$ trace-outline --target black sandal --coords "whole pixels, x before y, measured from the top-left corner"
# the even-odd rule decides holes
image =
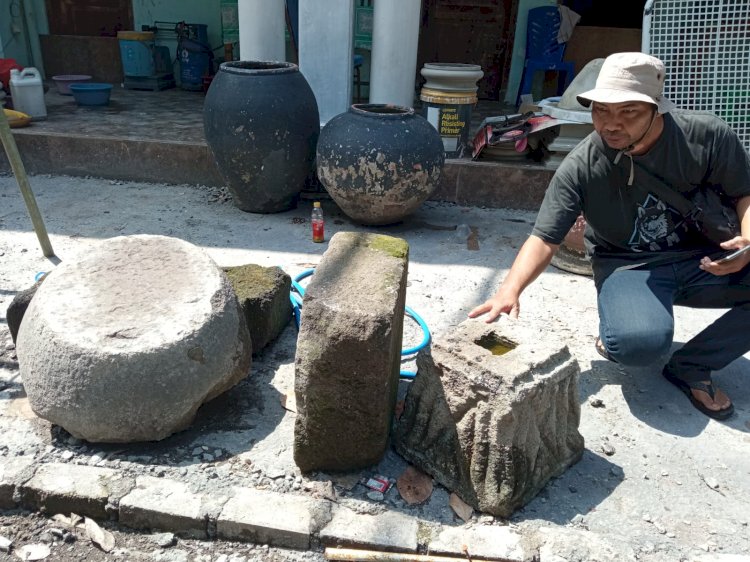
[[[734,406],[730,403],[729,407],[719,410],[713,410],[706,407],[701,401],[696,398],[691,391],[693,389],[705,392],[714,400],[716,390],[712,381],[707,384],[701,381],[690,382],[683,380],[671,373],[667,364],[662,372],[663,376],[680,390],[687,396],[694,407],[712,419],[721,420],[725,420],[732,416],[734,412]]]
[[[598,354],[607,360],[616,363],[618,362],[609,354],[604,345],[598,336],[595,341],[595,348]]]

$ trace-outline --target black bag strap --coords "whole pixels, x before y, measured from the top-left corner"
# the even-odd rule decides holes
[[[693,218],[700,214],[702,210],[659,177],[655,175],[638,163],[634,162],[635,165],[646,174],[649,180],[648,185],[644,187],[657,195],[686,218]],[[614,151],[614,149],[607,149],[598,133],[592,132],[592,139],[595,146],[612,162],[607,150]]]

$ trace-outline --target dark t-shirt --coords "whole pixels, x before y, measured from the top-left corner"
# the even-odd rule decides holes
[[[711,113],[676,110],[664,115],[664,131],[647,154],[632,157],[634,178],[632,185],[627,185],[631,170],[631,158],[624,154],[615,165],[616,150],[606,147],[595,132],[579,143],[562,162],[553,177],[547,190],[532,233],[548,243],[560,244],[581,212],[587,223],[585,238],[587,254],[591,256],[595,276],[599,281],[618,268],[676,261],[689,257],[715,254],[718,249],[686,223],[681,214],[648,189],[650,182],[660,181],[683,193],[691,191],[701,185],[710,185],[732,198],[750,195],[750,157],[737,136],[726,123]]]

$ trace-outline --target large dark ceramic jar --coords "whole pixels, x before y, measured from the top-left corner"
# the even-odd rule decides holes
[[[328,192],[345,214],[357,222],[370,225],[389,224],[399,221],[416,210],[435,190],[445,159],[442,141],[436,129],[410,108],[375,104],[352,105],[348,112],[338,115],[328,122],[321,132],[317,152],[317,166],[318,176]]]
[[[296,65],[284,62],[239,61],[222,63],[207,93],[204,106],[204,129],[207,142],[213,154],[220,173],[226,182],[236,206],[245,211],[264,213],[280,212],[293,207],[307,177],[312,170],[320,127],[317,104],[312,90]]]

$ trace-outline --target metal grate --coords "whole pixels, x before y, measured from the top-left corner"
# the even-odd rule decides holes
[[[681,108],[713,112],[727,122],[737,133],[746,149],[750,150],[750,0],[651,0],[645,5],[642,50],[661,59],[667,68],[665,94]]]

